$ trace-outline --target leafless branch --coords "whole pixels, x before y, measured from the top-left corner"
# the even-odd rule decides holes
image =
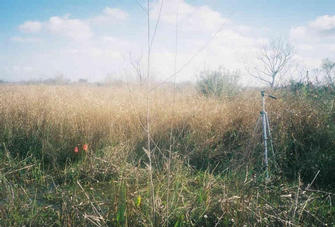
[[[261,50],[257,58],[259,66],[255,67],[254,72],[249,72],[249,75],[268,84],[272,89],[276,85],[276,81],[280,74],[284,74],[285,70],[288,66],[288,64],[291,60],[293,56],[294,52],[292,46],[286,42],[281,39],[278,39],[271,42]]]

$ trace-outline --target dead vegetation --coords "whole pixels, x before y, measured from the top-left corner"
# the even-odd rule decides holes
[[[0,224],[6,226],[28,225],[35,226],[225,226],[319,226],[334,224],[334,195],[330,189],[335,175],[330,173],[334,156],[334,142],[330,139],[333,134],[330,113],[305,100],[299,100],[279,91],[280,100],[268,103],[268,111],[273,131],[278,169],[271,165],[271,180],[265,183],[262,161],[262,146],[260,134],[255,128],[260,108],[259,94],[255,91],[246,91],[230,99],[200,96],[193,89],[179,90],[175,94],[168,88],[157,89],[150,94],[152,167],[152,174],[155,200],[152,202],[149,161],[144,149],[147,143],[146,124],[146,94],[141,88],[133,87],[114,88],[86,86],[35,86],[0,86],[0,117],[1,162],[0,175]],[[83,144],[88,144],[88,152],[82,149]],[[156,208],[153,219],[152,205]],[[77,145],[79,153],[73,152]]]

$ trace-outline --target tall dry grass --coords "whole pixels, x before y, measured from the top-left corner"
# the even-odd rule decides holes
[[[261,128],[255,128],[261,105],[259,91],[246,91],[233,98],[207,98],[198,94],[192,89],[181,89],[176,92],[165,87],[150,92],[151,136],[156,225],[167,224],[177,226],[188,225],[219,226],[252,224],[263,225],[281,225],[320,224],[331,223],[334,211],[326,196],[333,197],[331,193],[308,191],[306,186],[311,182],[318,170],[323,169],[312,185],[327,185],[325,170],[331,171],[331,165],[321,161],[331,162],[333,157],[327,149],[335,147],[332,141],[326,139],[331,135],[331,125],[326,111],[322,111],[312,103],[278,93],[281,98],[276,101],[268,101],[267,106],[272,128],[279,169],[271,168],[272,180],[268,185],[263,182]],[[2,155],[1,184],[0,220],[8,226],[22,224],[40,225],[53,224],[57,225],[136,226],[152,225],[150,185],[147,168],[148,159],[143,149],[147,145],[146,122],[146,92],[139,87],[134,86],[114,87],[72,86],[0,86],[0,133]],[[325,150],[314,156],[317,161],[308,163],[308,167],[298,166],[316,150]],[[90,146],[87,154],[80,148],[84,143]],[[74,153],[74,146],[79,146],[80,152]],[[43,215],[51,216],[49,222]],[[167,192],[169,200],[166,205]]]
[[[88,143],[94,151],[108,145],[125,143],[133,146],[140,145],[144,141],[146,112],[145,99],[146,94],[138,88],[126,88],[47,86],[8,86],[1,88],[1,124],[3,128],[3,137],[10,147],[22,146],[17,153],[29,152],[30,146],[38,146],[42,155],[53,155],[63,157],[72,153],[74,147],[78,144]],[[230,103],[213,99],[209,99],[199,96],[193,92],[188,93],[178,92],[174,101],[172,91],[164,90],[157,90],[151,96],[150,108],[152,112],[151,122],[152,126],[152,139],[158,143],[168,143],[169,129],[170,125],[174,125],[176,133],[190,133],[194,139],[204,143],[211,143],[212,137],[219,137],[234,127],[248,129],[253,127],[258,108],[257,99],[240,100],[238,104]],[[169,108],[175,104],[175,108]]]
[[[74,156],[73,150],[75,146],[89,144],[91,152],[96,152],[107,146],[124,146],[128,147],[129,161],[137,162],[146,161],[143,149],[147,145],[146,134],[146,116],[147,110],[146,103],[147,93],[139,87],[127,87],[61,86],[1,86],[0,91],[1,96],[0,105],[1,140],[14,155],[26,156],[31,153],[51,166],[63,165],[67,159],[72,160]],[[196,168],[205,169],[212,165],[216,166],[219,161],[225,169],[229,166],[244,167],[247,161],[253,165],[262,159],[261,127],[255,128],[261,105],[261,99],[258,91],[247,91],[231,99],[207,98],[197,94],[193,89],[181,90],[175,93],[170,88],[162,88],[150,93],[150,126],[151,148],[157,150],[152,157],[157,165],[161,164],[160,160],[168,156],[167,152],[171,145],[171,135],[175,138],[173,146],[175,152],[181,154]],[[332,114],[320,108],[314,103],[278,92],[279,100],[267,100],[267,108],[273,133],[275,147],[279,152],[278,157],[282,163],[292,170],[291,176],[296,179],[299,168],[303,168],[300,159],[307,151],[311,153],[316,149],[329,149],[334,146],[331,138],[333,130]],[[317,166],[309,174],[310,179],[318,171]]]

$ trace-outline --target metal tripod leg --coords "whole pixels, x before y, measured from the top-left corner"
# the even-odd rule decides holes
[[[264,147],[264,157],[266,172],[266,176],[267,180],[269,178],[268,161],[268,138],[267,133],[266,112],[264,111],[261,112],[262,116],[263,130]]]
[[[266,175],[266,178],[269,179],[269,157],[268,153],[270,147],[272,153],[274,163],[276,168],[278,168],[278,165],[276,161],[275,160],[275,155],[273,145],[272,136],[268,117],[267,112],[263,111],[261,111],[256,123],[253,133],[253,137],[256,133],[256,132],[259,128],[260,122],[262,125],[263,136],[264,144],[264,159]]]
[[[268,132],[270,143],[272,153],[275,158],[275,155],[273,145],[271,131],[269,124],[269,121],[267,113],[265,112],[266,121]]]
[[[252,137],[253,136],[254,136],[258,127],[261,120],[261,117],[258,117],[256,124],[254,129]]]
[[[261,91],[262,101],[262,109],[261,114],[262,118],[263,130],[264,148],[264,159],[266,171],[266,179],[269,179],[269,174],[268,155],[268,136],[269,134],[271,149],[274,157],[274,151],[273,147],[272,140],[269,123],[268,117],[265,108],[265,96],[275,99],[277,98],[271,95],[267,95],[266,96],[265,91]]]
[[[272,157],[274,163],[275,163],[277,169],[279,167],[277,161],[276,163],[276,158],[274,150],[272,137],[271,130],[269,123],[268,115],[266,111],[265,113],[266,117],[266,120],[268,132],[270,143],[272,153],[273,157],[273,159]]]

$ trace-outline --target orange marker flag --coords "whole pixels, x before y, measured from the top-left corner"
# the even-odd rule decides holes
[[[83,149],[86,153],[88,149],[88,144],[84,144],[83,147]]]

